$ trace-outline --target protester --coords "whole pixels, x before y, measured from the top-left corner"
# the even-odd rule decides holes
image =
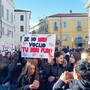
[[[25,66],[22,71],[22,72],[19,77],[18,82],[18,90],[30,90],[34,89],[37,90],[39,86],[39,78],[37,74],[37,68],[36,63],[32,60],[28,60]]]
[[[42,76],[43,78],[42,71],[41,62],[40,58],[32,58],[32,59],[36,64],[38,68],[39,79],[40,83],[39,82],[40,85],[39,90],[42,90],[42,85],[43,87],[42,82]]]
[[[8,87],[9,89],[10,87],[10,81],[12,77],[13,70],[15,65],[13,61],[12,59],[11,61],[11,53],[10,52],[6,52],[6,53],[3,59],[3,63],[7,66],[7,69],[6,76],[2,82],[3,85]]]
[[[66,89],[75,90],[90,90],[90,64],[85,60],[81,60],[77,61],[77,62],[74,67],[74,71],[73,75],[74,79],[69,78],[69,72],[66,71],[63,73],[62,74],[57,82],[54,84],[53,89],[54,90],[68,90]],[[64,86],[67,86],[67,88],[64,88]]]
[[[11,55],[11,61],[13,61],[14,67],[12,73],[12,75],[10,81],[10,90],[16,90],[17,88],[17,79],[19,75],[19,72],[21,72],[20,68],[19,70],[17,65],[18,61],[18,56],[16,52],[13,52]]]
[[[2,83],[6,77],[7,75],[8,69],[7,71],[7,66],[3,61],[3,57],[1,53],[0,56],[0,90],[8,90],[9,89],[6,85],[2,85]]]
[[[69,72],[72,72],[74,67],[74,64],[81,59],[81,53],[79,52],[74,52],[70,54],[70,59],[67,69]]]
[[[90,48],[85,48],[81,53],[81,59],[85,59],[86,60],[90,63]]]
[[[55,64],[51,65],[51,68],[48,79],[48,90],[52,90],[52,88],[54,84],[59,78],[60,75],[66,70],[67,64],[66,60],[64,59],[64,55],[60,52],[56,52],[58,53],[55,53],[54,63]]]
[[[70,49],[65,47],[61,50],[64,54],[64,58],[66,59],[68,65],[70,56],[69,50]]]

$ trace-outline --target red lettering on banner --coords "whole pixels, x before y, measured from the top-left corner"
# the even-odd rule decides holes
[[[46,48],[41,48],[41,53],[47,53],[50,57],[54,57],[50,54],[52,53],[52,49]]]
[[[22,52],[28,52],[28,49],[30,48],[26,47],[22,47]]]
[[[44,48],[41,48],[41,53],[44,52]]]
[[[46,48],[41,48],[41,53],[51,53],[52,49]]]
[[[30,52],[39,52],[39,48],[30,48]]]
[[[44,38],[40,37],[38,38],[38,42],[47,42],[47,38],[42,37]]]

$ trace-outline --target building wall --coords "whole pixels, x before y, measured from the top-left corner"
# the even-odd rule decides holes
[[[2,23],[2,37],[0,39],[0,45],[8,45],[6,44],[12,45],[13,44],[14,46],[14,4],[13,0],[1,0],[1,7],[3,7],[3,11],[1,8],[1,12],[0,12],[2,16],[1,19],[2,21],[1,25]],[[7,11],[8,13],[8,21],[7,18]],[[3,16],[2,14],[3,12]],[[11,14],[12,14],[12,15],[11,16]],[[12,19],[11,20],[11,18],[12,18]]]
[[[49,18],[48,20],[49,32],[53,34],[57,34],[58,40],[60,40],[61,36],[61,29],[60,18]],[[54,22],[57,22],[58,26],[58,30],[54,30]]]
[[[20,37],[27,33],[29,33],[29,22],[30,16],[30,12],[15,12],[15,37],[16,35],[15,40],[15,44],[16,46],[20,45]],[[24,21],[20,21],[20,15],[23,15],[24,17]],[[24,31],[21,32],[20,30],[20,26],[24,26]]]
[[[90,48],[90,0],[88,0],[85,6],[86,9],[87,7],[88,11],[88,31],[89,39],[88,44]]]
[[[75,40],[77,37],[79,33],[82,37],[83,41],[83,46],[84,48],[86,44],[87,44],[85,40],[85,37],[88,36],[88,18],[86,17],[72,17],[74,18],[71,17],[69,18],[62,18],[62,23],[65,22],[67,22],[67,27],[65,28],[62,27],[62,31],[61,29],[62,35],[65,34],[63,35],[67,34],[68,35],[68,39],[66,40],[62,40],[62,45],[65,46],[69,46],[71,48],[76,48],[75,41]],[[77,22],[81,22],[81,28],[79,31],[77,27]],[[72,40],[73,38],[73,42]]]
[[[60,50],[61,46],[69,46],[71,48],[76,48],[75,41],[76,36],[77,38],[77,34],[81,34],[83,41],[83,47],[86,47],[87,45],[86,39],[85,39],[87,35],[88,37],[88,17],[48,17],[50,18],[46,18],[46,22],[48,25],[48,33],[55,34],[56,34],[56,38],[58,42],[59,40],[59,45],[57,42],[56,44],[56,48],[57,46]],[[77,23],[78,21],[81,22],[81,30],[77,30]],[[63,35],[64,35],[67,34],[68,35],[68,39],[66,40],[64,40],[62,39]],[[53,23],[56,22],[57,24],[58,29],[56,30],[55,31]],[[65,28],[63,28],[62,24],[63,22],[67,22],[67,27]]]
[[[90,16],[90,5],[88,8],[88,16]]]
[[[39,25],[41,24],[39,24],[35,25],[35,26],[30,28],[29,31],[30,34],[33,34],[38,32],[39,30]]]
[[[89,43],[88,41],[90,47],[90,3],[89,1],[88,13],[88,24],[89,36]]]
[[[0,14],[0,39],[2,35],[2,31],[1,33],[2,29],[1,30],[2,27],[1,22],[2,24],[1,16],[1,12]],[[1,11],[1,0],[0,1],[0,13]]]

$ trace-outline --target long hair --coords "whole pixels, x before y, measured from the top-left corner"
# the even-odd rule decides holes
[[[56,51],[54,58],[55,56],[54,61],[54,65],[58,65],[56,63],[56,58],[60,57],[60,56],[64,54],[60,51],[58,51],[57,53]],[[63,58],[62,65],[64,68],[67,64],[67,63],[66,59]]]
[[[56,58],[61,57],[59,56],[63,55],[63,53],[59,51],[55,53],[54,56],[54,62],[56,65]]]
[[[65,67],[67,66],[67,62],[65,58],[62,62],[62,66]]]
[[[3,57],[1,53],[0,55],[0,67],[1,69],[4,68],[5,64],[3,61]]]
[[[81,59],[81,53],[80,52],[77,52],[73,53],[73,55],[75,59],[75,63]]]
[[[18,80],[24,75],[25,75],[29,78],[31,77],[28,75],[27,74],[29,66],[30,68],[32,64],[33,65],[35,66],[35,71],[36,73],[37,66],[35,62],[31,59],[30,60],[29,59],[24,67],[23,66],[22,73],[21,72],[20,76]]]

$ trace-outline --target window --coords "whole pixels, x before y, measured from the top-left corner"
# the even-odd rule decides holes
[[[48,32],[48,24],[46,24],[45,31]]]
[[[41,26],[40,29],[40,31],[45,31],[45,27],[43,26]]]
[[[63,34],[62,36],[62,40],[67,41],[68,39],[68,34]]]
[[[4,17],[4,6],[2,4],[2,17]]]
[[[7,36],[9,36],[9,29],[7,29]]]
[[[11,36],[13,39],[13,30],[12,32],[12,36]]]
[[[77,27],[80,28],[81,28],[81,22],[79,20],[77,23]]]
[[[20,15],[20,21],[24,21],[24,15]]]
[[[4,35],[4,27],[2,27],[2,35]]]
[[[75,42],[78,47],[82,47],[82,43],[83,43],[82,37],[77,37],[75,40]]]
[[[67,27],[67,23],[65,22],[63,22],[62,25],[63,28],[66,28]]]
[[[11,13],[11,23],[13,23],[13,13]]]
[[[54,28],[54,30],[58,30],[58,23],[56,22],[54,22],[54,26],[53,24]]]
[[[89,36],[85,36],[85,40],[88,41],[89,40]]]
[[[24,30],[24,26],[20,26],[20,31],[23,32]]]
[[[20,43],[22,40],[22,36],[20,36]]]
[[[9,10],[7,8],[7,19],[9,22]]]
[[[77,37],[82,37],[82,34],[77,34]]]

